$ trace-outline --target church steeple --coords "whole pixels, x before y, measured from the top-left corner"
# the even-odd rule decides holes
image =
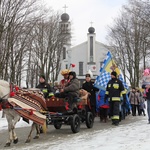
[[[64,12],[61,16],[60,29],[61,34],[62,36],[65,40],[63,48],[62,61],[64,61],[67,63],[62,63],[65,65],[61,67],[64,68],[69,68],[69,66],[71,63],[71,50],[70,52],[71,44],[71,24],[69,20],[69,16],[66,12],[67,7],[68,8],[66,5],[62,8],[64,8]]]
[[[91,27],[89,27],[88,32],[90,33],[87,34],[88,40],[88,63],[92,64],[95,63],[95,35],[94,31],[95,33],[95,29],[96,28],[92,27],[93,22],[91,22]]]
[[[62,35],[64,33],[70,34],[71,30],[71,28],[69,20],[69,16],[66,12],[66,9],[69,8],[65,5],[63,8],[65,9],[65,11],[61,16],[61,18],[60,27]]]

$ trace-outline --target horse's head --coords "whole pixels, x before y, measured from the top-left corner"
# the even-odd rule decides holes
[[[3,99],[7,99],[9,97],[10,91],[10,86],[9,82],[2,80],[0,80],[0,98]]]

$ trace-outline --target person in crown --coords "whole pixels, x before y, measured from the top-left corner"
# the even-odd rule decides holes
[[[79,85],[79,81],[76,77],[76,73],[74,71],[70,71],[68,75],[69,75],[68,83],[61,89],[60,88],[60,93],[55,93],[55,97],[62,98],[66,98],[68,99],[69,107],[72,108],[72,106],[74,98],[79,97],[79,92],[80,88]]]
[[[65,86],[68,82],[69,78],[69,74],[70,70],[69,69],[65,69],[61,71],[61,75],[63,76],[63,79],[60,81],[59,86],[62,88],[66,87]]]

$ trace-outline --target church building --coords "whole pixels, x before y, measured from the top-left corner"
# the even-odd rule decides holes
[[[71,71],[75,71],[77,75],[77,77],[81,82],[82,83],[85,79],[85,74],[89,72],[92,72],[93,76],[92,78],[95,79],[98,74],[99,76],[99,71],[101,66],[103,62],[106,57],[106,55],[109,50],[107,46],[100,42],[96,41],[96,37],[95,28],[91,26],[92,27],[89,27],[87,35],[87,41],[73,47],[71,47],[71,24],[69,20],[69,16],[67,13],[63,13],[61,16],[60,29],[64,31],[61,33],[67,36],[67,39],[65,44],[64,44],[61,62],[61,70],[66,69],[70,69]],[[61,73],[58,78],[58,80],[59,82],[62,78]],[[75,67],[72,67],[71,64],[75,64]]]

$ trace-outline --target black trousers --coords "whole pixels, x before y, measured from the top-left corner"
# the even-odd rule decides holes
[[[136,109],[138,111],[138,115],[140,115],[139,106],[140,105],[131,104],[132,110],[132,115],[135,116],[136,116]]]
[[[91,111],[94,117],[96,117],[96,98],[95,94],[91,94],[93,95],[89,96],[91,108]]]
[[[109,102],[110,106],[110,115],[112,119],[112,123],[119,123],[120,109],[119,110],[120,106],[120,101],[111,101]]]
[[[142,112],[144,116],[145,114],[145,110],[143,109],[138,110],[140,111],[140,115],[142,115]]]

